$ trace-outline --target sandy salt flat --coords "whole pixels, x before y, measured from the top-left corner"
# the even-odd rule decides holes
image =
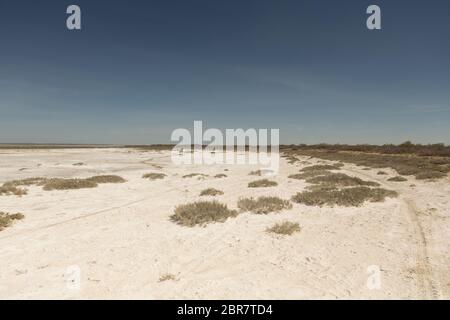
[[[41,187],[31,186],[26,196],[0,196],[0,211],[24,213],[25,218],[0,232],[0,298],[55,298],[59,299],[114,298],[168,299],[175,298],[212,299],[243,298],[247,299],[372,298],[450,298],[450,184],[448,178],[435,182],[416,181],[412,176],[405,182],[387,182],[388,176],[376,176],[377,170],[364,170],[353,165],[346,165],[341,172],[382,183],[385,188],[398,191],[401,197],[380,203],[369,203],[357,208],[310,207],[298,204],[280,213],[264,215],[245,213],[221,223],[210,224],[205,227],[182,227],[168,220],[176,205],[196,201],[201,190],[212,187],[223,190],[225,194],[214,198],[234,209],[240,196],[275,195],[286,199],[305,188],[305,181],[286,178],[301,168],[300,164],[290,165],[282,157],[280,173],[272,179],[280,184],[271,188],[247,188],[247,183],[258,178],[247,174],[258,167],[247,165],[178,166],[172,164],[169,152],[144,151],[123,149],[69,149],[65,150],[0,150],[0,182],[30,177],[87,177],[100,174],[116,174],[128,180],[122,184],[101,184],[98,188],[62,191],[43,191]],[[290,236],[276,236],[265,232],[266,228],[284,220],[298,222],[303,230]],[[380,266],[381,288],[370,290],[367,285],[371,265]],[[166,179],[151,181],[140,178],[147,172],[159,172],[167,174]],[[71,285],[74,267],[80,271],[81,287]],[[194,172],[209,174],[205,179],[181,177]],[[168,273],[174,275],[176,279],[160,282],[159,278]],[[223,172],[229,177],[218,179],[212,176]],[[81,161],[86,165],[73,166]]]

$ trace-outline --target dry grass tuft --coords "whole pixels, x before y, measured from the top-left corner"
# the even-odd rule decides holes
[[[213,177],[218,178],[223,178],[227,177],[227,175],[222,173],[218,174],[217,174]]]
[[[20,220],[24,218],[24,215],[20,213],[11,214],[3,212],[0,212],[0,231],[9,226],[16,220]]]
[[[256,199],[252,198],[243,198],[238,201],[238,208],[245,212],[246,211],[251,212],[257,214],[267,214],[273,212],[278,212],[285,209],[292,209],[292,204],[288,200],[284,200],[280,198],[276,197],[271,197],[263,196]]]
[[[208,188],[201,191],[200,196],[212,196],[223,195],[224,193],[223,191],[212,188]]]
[[[300,232],[301,230],[299,223],[290,222],[288,221],[283,221],[285,222],[275,224],[275,225],[270,228],[266,228],[266,232],[279,234],[282,235],[291,235],[296,232]]]
[[[28,194],[26,189],[18,188],[12,185],[3,184],[5,185],[1,186],[0,187],[0,195],[15,195],[20,196]]]
[[[250,188],[271,187],[279,185],[278,184],[277,182],[268,180],[269,179],[260,179],[262,180],[257,180],[249,183],[248,186]]]
[[[235,210],[230,210],[227,206],[216,201],[201,201],[188,204],[180,205],[175,208],[175,214],[171,216],[171,220],[176,223],[181,225],[186,226],[192,227],[196,225],[203,225],[214,222],[225,222],[228,218],[237,216],[238,212]]]
[[[396,197],[398,194],[394,191],[378,188],[371,188],[364,186],[353,187],[339,190],[335,189],[330,189],[326,186],[322,189],[319,184],[315,190],[298,193],[291,198],[292,202],[301,203],[310,206],[320,206],[327,205],[332,206],[336,205],[349,207],[350,206],[361,206],[365,201],[376,202],[380,202],[384,201],[386,197]]]
[[[386,175],[388,174],[384,171],[379,171],[378,170],[377,175]]]
[[[170,281],[175,281],[177,280],[175,275],[168,273],[165,274],[161,276],[160,275],[159,282]]]
[[[151,180],[163,179],[167,176],[165,174],[161,173],[148,173],[146,174],[145,174],[141,177],[143,178]]]
[[[389,178],[388,181],[399,182],[409,181],[407,179],[401,176],[397,176],[395,177]]]

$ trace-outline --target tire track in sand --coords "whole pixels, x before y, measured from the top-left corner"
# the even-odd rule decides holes
[[[418,216],[419,216],[419,211],[413,199],[409,197],[402,195],[403,193],[401,189],[378,178],[357,170],[343,167],[343,171],[347,171],[351,173],[366,177],[377,182],[382,186],[395,191],[399,193],[399,198],[403,203],[405,208],[404,210],[414,231],[414,237],[416,240],[416,263],[415,272],[419,280],[420,292],[424,299],[438,299],[440,296],[438,286],[435,281],[433,275],[433,271],[429,259],[428,244],[426,234]]]

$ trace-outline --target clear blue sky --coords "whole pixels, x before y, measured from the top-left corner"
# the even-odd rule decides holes
[[[407,140],[424,143],[443,142],[450,145],[450,0],[421,1],[303,0],[215,0],[105,1],[65,0],[45,1],[0,0],[0,142],[149,144],[169,142],[171,132],[176,128],[192,128],[194,120],[203,120],[208,128],[280,128],[281,143],[397,143]],[[82,31],[66,30],[66,6],[77,3],[82,9]],[[382,8],[382,31],[369,31],[366,27],[366,7],[376,3]]]

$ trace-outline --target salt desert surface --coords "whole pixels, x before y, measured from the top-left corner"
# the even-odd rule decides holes
[[[277,186],[266,188],[248,188],[247,183],[256,180],[249,172],[260,168],[250,165],[173,165],[169,151],[148,151],[133,149],[112,148],[108,149],[70,149],[0,150],[0,184],[12,180],[34,177],[82,178],[97,175],[117,175],[126,179],[126,183],[102,184],[95,188],[45,191],[39,186],[29,186],[27,196],[0,195],[0,211],[24,214],[25,218],[0,231],[0,299],[46,298],[67,299],[101,298],[176,299],[299,299],[323,298],[356,299],[429,299],[450,298],[450,182],[448,177],[434,181],[419,181],[409,175],[407,182],[389,182],[388,178],[397,175],[393,169],[384,169],[389,175],[377,176],[377,169],[367,170],[347,163],[340,172],[367,180],[379,182],[383,188],[397,191],[400,196],[376,203],[367,202],[361,207],[319,207],[293,203],[293,208],[277,213],[262,214],[242,213],[224,222],[192,227],[181,226],[170,220],[176,206],[200,200],[216,199],[234,210],[240,197],[275,196],[286,199],[303,190],[307,184],[304,180],[289,179],[288,175],[298,173],[303,164],[288,164],[285,158],[280,158],[280,173],[269,179],[279,182]],[[299,223],[302,230],[288,237],[266,233],[265,229],[285,220]],[[199,197],[199,193],[206,188],[221,189],[225,194],[214,197]],[[376,288],[370,286],[373,265],[380,269],[380,286]],[[165,179],[150,180],[141,178],[144,173],[166,173]],[[73,270],[79,270],[80,287],[73,285]],[[207,177],[182,178],[188,173],[204,173]],[[222,172],[228,177],[214,178]],[[308,159],[314,165],[320,159]]]

